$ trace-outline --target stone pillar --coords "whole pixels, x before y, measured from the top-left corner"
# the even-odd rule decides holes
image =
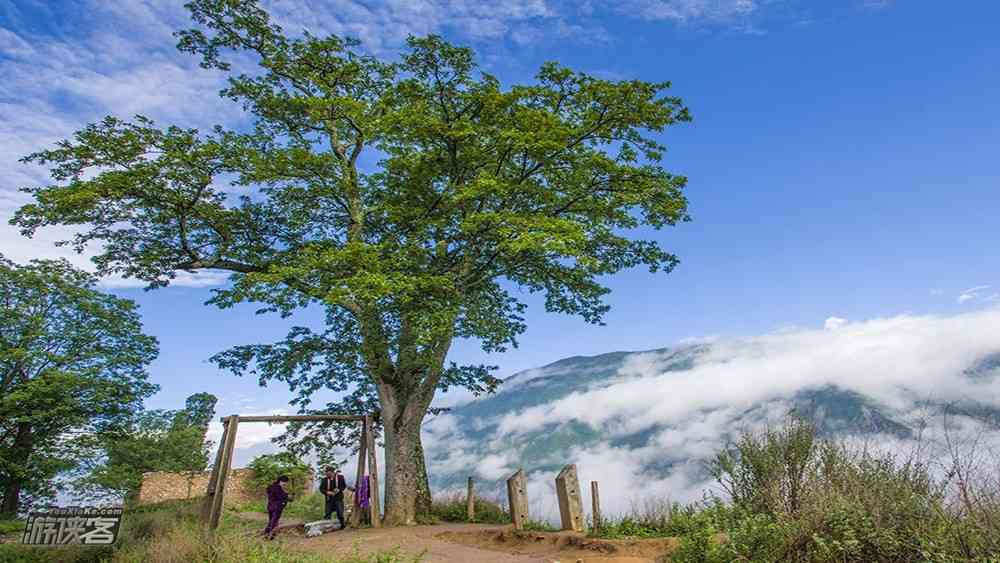
[[[468,477],[467,490],[467,518],[469,523],[474,522],[475,518],[475,503],[474,482],[472,476]]]
[[[522,468],[520,469],[507,480],[507,485],[511,518],[515,529],[519,530],[523,529],[528,519],[528,501],[526,491],[526,479]]]
[[[584,525],[581,494],[575,465],[571,464],[564,467],[555,480],[562,525],[562,529],[578,532],[584,531]]]
[[[598,481],[591,481],[592,511],[593,527],[596,531],[602,528]]]

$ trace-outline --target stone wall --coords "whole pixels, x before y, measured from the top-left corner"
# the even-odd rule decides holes
[[[170,500],[185,499],[205,496],[211,473],[207,471],[198,473],[150,472],[144,474],[138,497],[138,504],[146,504]],[[255,491],[251,485],[252,469],[232,469],[227,480],[224,501],[227,506],[239,506],[263,499],[263,492]],[[312,492],[315,486],[311,477],[306,483],[303,493]]]

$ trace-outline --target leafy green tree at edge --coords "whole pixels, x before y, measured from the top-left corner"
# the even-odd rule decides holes
[[[166,471],[191,474],[205,470],[208,462],[210,444],[205,441],[208,424],[214,413],[217,397],[207,393],[199,393],[188,397],[185,409],[175,411],[163,410],[151,410],[138,413],[129,425],[100,434],[102,455],[81,482],[83,490],[95,496],[110,496],[123,498],[128,501],[134,500],[142,483],[142,474],[154,471]]]
[[[67,261],[37,261],[21,266],[0,257],[0,379],[0,516],[13,516],[21,509],[22,501],[50,498],[55,494],[53,479],[61,472],[75,469],[98,451],[98,436],[124,423],[158,387],[147,382],[146,366],[157,356],[157,340],[144,334],[134,302],[94,290],[95,277],[73,268]]]
[[[305,411],[312,392],[323,387],[349,393],[344,404],[355,407],[378,404],[386,449],[386,523],[414,523],[418,499],[428,489],[419,429],[437,390],[453,386],[491,392],[498,383],[488,366],[461,366],[445,361],[454,338],[477,339],[485,352],[504,351],[525,329],[518,291],[543,292],[547,311],[577,315],[598,324],[607,308],[602,277],[636,265],[669,272],[678,261],[655,241],[631,236],[637,227],[661,228],[688,219],[683,177],[670,174],[659,165],[664,147],[649,134],[691,118],[679,98],[662,95],[670,83],[603,80],[547,62],[532,83],[503,88],[497,79],[477,67],[471,50],[451,45],[439,37],[410,38],[400,61],[388,62],[363,53],[357,41],[333,36],[289,36],[251,0],[195,0],[186,5],[198,27],[178,32],[180,50],[200,56],[203,65],[229,74],[223,95],[241,104],[254,120],[247,131],[162,129],[140,116],[130,123],[111,116],[24,160],[50,166],[54,185],[26,188],[36,201],[20,209],[12,221],[28,236],[45,225],[73,225],[82,228],[71,242],[79,249],[94,241],[103,243],[94,260],[102,273],[118,273],[163,287],[180,271],[211,269],[232,272],[231,283],[209,301],[223,308],[248,300],[285,315],[314,303],[326,307],[328,325],[322,334],[300,327],[275,346],[237,348],[216,359],[240,373],[253,369],[261,379],[287,381]]]

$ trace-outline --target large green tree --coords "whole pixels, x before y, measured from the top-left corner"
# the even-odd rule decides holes
[[[113,117],[87,127],[54,148],[31,155],[25,160],[50,166],[54,185],[26,188],[36,200],[18,211],[13,221],[29,236],[42,225],[77,225],[76,247],[101,242],[95,262],[103,273],[115,272],[165,286],[178,271],[214,269],[232,272],[231,283],[210,300],[222,307],[249,300],[286,315],[311,303],[326,307],[327,325],[320,334],[299,327],[278,348],[237,350],[227,360],[236,370],[289,346],[291,364],[265,366],[260,377],[285,379],[297,390],[328,387],[352,393],[353,405],[377,399],[386,447],[386,519],[389,524],[413,523],[419,491],[427,489],[419,428],[437,390],[452,385],[490,390],[496,383],[486,366],[451,366],[445,361],[454,338],[477,339],[487,353],[506,349],[525,328],[520,291],[544,293],[545,308],[599,323],[605,311],[606,276],[635,265],[668,272],[678,261],[654,240],[637,237],[637,227],[656,229],[687,219],[683,177],[670,174],[659,165],[664,148],[652,134],[690,118],[680,99],[664,95],[669,83],[603,80],[550,63],[543,65],[532,83],[507,87],[476,66],[473,53],[434,36],[410,39],[399,61],[390,62],[365,54],[355,41],[334,36],[288,35],[252,0],[196,0],[187,4],[197,27],[178,33],[180,50],[200,56],[203,66],[229,74],[224,95],[243,105],[254,125],[241,131],[159,128],[143,117],[128,123]],[[298,360],[310,355],[323,365]]]
[[[208,462],[210,444],[205,439],[208,425],[215,411],[216,397],[207,393],[199,393],[188,397],[185,408],[180,410],[151,410],[138,413],[129,423],[99,435],[102,453],[98,462],[81,482],[83,489],[97,496],[111,496],[133,501],[142,483],[142,475],[147,472],[158,471],[184,472],[191,473],[204,471]]]
[[[53,478],[61,472],[73,469],[95,452],[97,436],[121,425],[157,387],[147,382],[146,366],[157,356],[157,340],[144,334],[134,302],[96,291],[94,277],[74,268],[66,261],[36,261],[20,266],[0,256],[0,437],[0,515],[17,514],[23,498],[44,498],[53,495]]]

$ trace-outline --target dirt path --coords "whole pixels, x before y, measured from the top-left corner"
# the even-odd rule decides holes
[[[291,548],[303,551],[340,556],[349,555],[356,551],[362,554],[390,550],[398,548],[401,554],[412,556],[422,555],[421,563],[453,563],[466,562],[489,563],[549,563],[553,559],[520,554],[486,550],[477,547],[448,542],[436,537],[440,533],[456,529],[461,526],[439,525],[376,529],[368,528],[330,532],[314,538],[306,538],[300,535],[286,535],[284,540]]]
[[[405,527],[382,529],[350,529],[328,533],[314,538],[306,538],[302,533],[290,530],[282,535],[282,539],[291,549],[334,556],[349,555],[356,552],[364,554],[398,548],[401,554],[412,556],[422,555],[421,563],[657,563],[665,560],[664,555],[672,545],[670,540],[615,541],[591,540],[575,534],[514,533],[509,526],[494,526],[459,524]]]
[[[268,519],[268,515],[260,512],[240,512],[235,515],[242,519],[251,521],[260,522],[266,526]],[[277,529],[280,531],[288,529],[293,529],[297,528],[305,523],[303,519],[297,518],[281,518]]]

